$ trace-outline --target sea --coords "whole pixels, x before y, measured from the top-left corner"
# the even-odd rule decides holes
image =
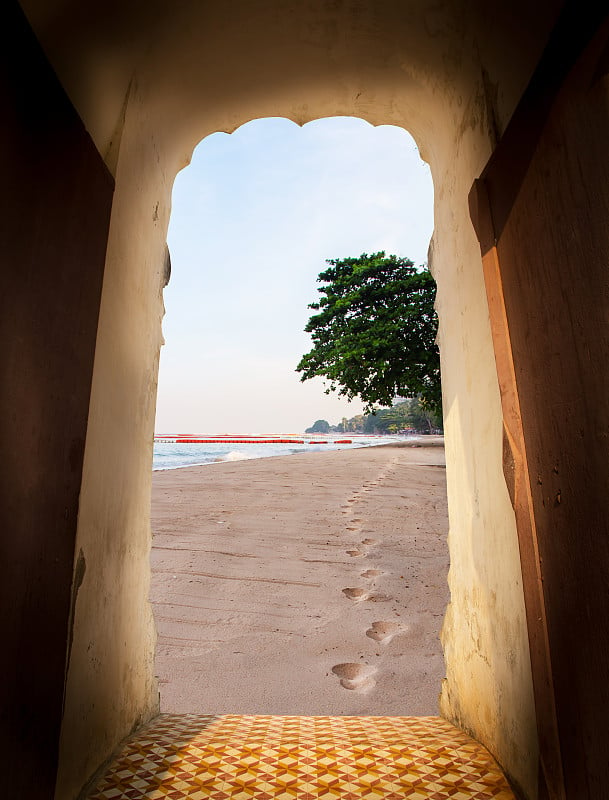
[[[308,452],[324,452],[380,445],[400,441],[410,441],[414,443],[419,437],[411,435],[392,435],[384,436],[345,434],[336,434],[328,436],[311,435],[225,436],[220,437],[201,435],[170,434],[155,436],[153,455],[153,470],[175,469],[200,465],[210,465],[218,463],[296,454]]]

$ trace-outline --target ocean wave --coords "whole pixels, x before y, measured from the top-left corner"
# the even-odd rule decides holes
[[[241,451],[231,451],[228,453],[224,454],[216,459],[216,462],[220,462],[227,461],[229,462],[252,459],[254,456]]]

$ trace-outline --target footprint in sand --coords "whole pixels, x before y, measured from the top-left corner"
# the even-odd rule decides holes
[[[371,689],[375,684],[373,677],[377,670],[373,667],[367,664],[349,663],[343,663],[334,666],[331,671],[340,678],[340,683],[345,689],[365,691]]]
[[[362,540],[362,544],[367,545],[373,545],[378,544],[378,540],[377,540],[373,538],[366,538]]]
[[[399,633],[403,630],[403,627],[397,623],[389,621],[378,621],[372,623],[370,628],[366,632],[366,636],[373,639],[378,642],[383,644],[387,644]]]
[[[361,577],[369,579],[373,578],[378,577],[383,574],[381,570],[375,569],[366,569],[361,573]]]
[[[365,553],[358,549],[347,550],[346,552],[349,556],[354,557],[359,557],[365,555]]]
[[[348,587],[341,590],[350,600],[359,601],[367,599],[368,595],[365,589],[356,587],[352,588]]]

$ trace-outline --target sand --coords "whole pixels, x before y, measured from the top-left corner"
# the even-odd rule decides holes
[[[429,438],[428,446],[386,446],[268,458],[157,472],[153,476],[152,513],[153,538],[151,599],[158,631],[156,666],[163,712],[331,715],[436,715],[444,664],[438,635],[448,598],[447,519],[444,456],[441,440]]]

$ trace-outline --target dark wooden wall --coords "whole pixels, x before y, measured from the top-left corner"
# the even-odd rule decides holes
[[[518,523],[541,750],[540,796],[576,800],[609,798],[609,420],[609,29],[604,12],[585,3],[568,4],[544,58],[504,138],[472,194],[472,209],[482,248],[506,431],[505,469]]]
[[[71,588],[79,497],[99,307],[113,187],[113,181],[33,37],[17,3],[7,2],[0,13],[0,93],[2,112],[0,138],[0,544],[2,577],[0,581],[0,749],[3,759],[3,793],[7,798],[50,799],[54,795],[69,631]]]

